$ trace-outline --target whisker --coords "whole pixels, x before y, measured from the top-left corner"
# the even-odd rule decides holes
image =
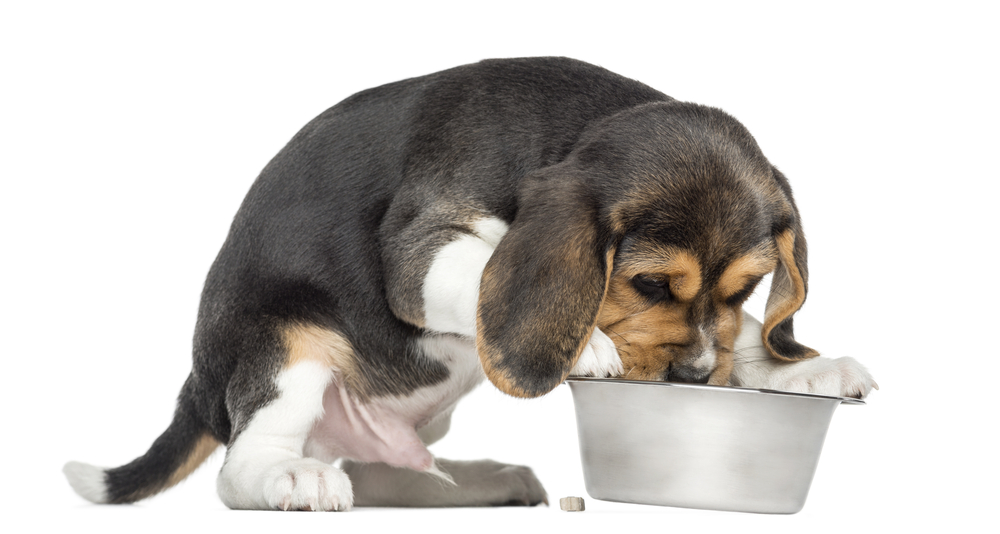
[[[629,340],[623,335],[616,331],[612,329],[608,328],[608,331],[614,334],[624,340],[626,344],[630,344]]]
[[[743,351],[755,349],[761,349],[765,348],[761,345],[757,346],[753,346],[745,347],[733,351],[734,356],[738,356],[743,357]],[[741,359],[740,361],[743,363],[757,362],[764,361],[768,361],[774,359],[769,356],[764,357],[749,359]]]

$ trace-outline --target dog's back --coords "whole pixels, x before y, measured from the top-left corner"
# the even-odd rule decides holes
[[[258,337],[281,322],[295,321],[336,325],[368,367],[363,387],[367,395],[403,394],[439,380],[445,371],[407,348],[415,331],[405,309],[393,309],[394,301],[416,301],[385,293],[385,270],[401,262],[395,261],[423,237],[407,233],[407,227],[428,227],[434,224],[411,225],[415,219],[436,217],[443,204],[454,210],[474,210],[511,222],[517,210],[517,183],[527,172],[562,161],[589,123],[643,102],[668,99],[646,86],[585,63],[561,58],[533,58],[514,60],[491,60],[363,91],[334,106],[306,125],[264,169],[238,211],[227,239],[208,276],[200,310],[194,350],[196,373],[224,378],[203,391],[213,399],[205,415],[219,439],[226,443],[231,431],[225,415],[225,386],[239,367],[257,375],[266,369],[249,369],[257,360],[268,361],[269,355],[247,356],[279,341]],[[452,199],[440,194],[451,181],[462,182]],[[246,341],[248,331],[257,333],[251,344]],[[258,402],[266,402],[268,393],[262,392]],[[442,168],[442,162],[462,163]]]

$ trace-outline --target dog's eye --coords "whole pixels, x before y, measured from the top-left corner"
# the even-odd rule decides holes
[[[632,279],[633,286],[642,294],[654,300],[664,300],[669,296],[668,279],[655,276],[639,274]]]

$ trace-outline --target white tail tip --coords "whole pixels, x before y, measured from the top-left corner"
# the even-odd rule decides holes
[[[91,502],[100,504],[108,502],[107,492],[105,480],[105,469],[87,464],[72,461],[65,464],[63,468],[63,472],[72,487],[78,495]]]

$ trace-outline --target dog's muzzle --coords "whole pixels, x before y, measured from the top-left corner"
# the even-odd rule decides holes
[[[707,383],[713,370],[712,368],[707,370],[702,368],[671,363],[668,368],[665,381],[673,382],[703,384]]]

